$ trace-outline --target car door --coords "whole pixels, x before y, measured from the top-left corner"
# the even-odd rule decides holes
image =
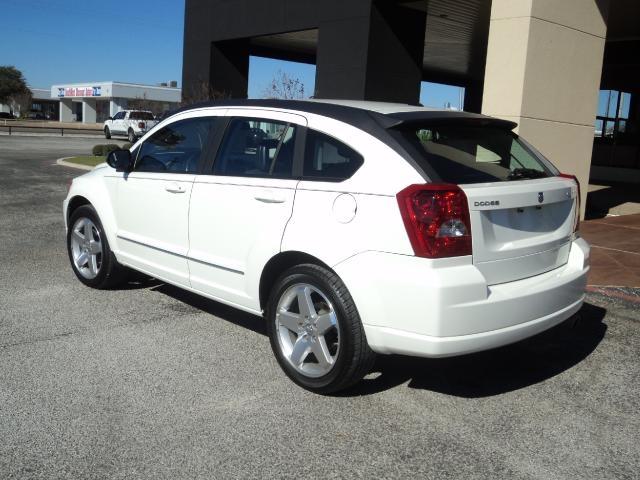
[[[191,200],[189,230],[190,243],[189,260],[190,280],[193,288],[209,296],[250,311],[259,312],[258,286],[260,273],[268,260],[279,252],[283,232],[292,212],[297,180],[293,175],[294,157],[300,155],[301,136],[307,121],[303,116],[263,110],[229,109],[226,128],[213,163],[195,180]]]
[[[123,176],[119,183],[116,204],[117,233],[119,256],[126,264],[169,282],[189,286],[188,267],[186,257],[188,249],[188,221],[189,203],[192,187],[201,158],[205,155],[217,116],[179,119],[165,126],[143,142],[138,151],[133,171]]]
[[[122,111],[117,113],[116,113],[113,118],[111,132],[114,133],[120,134],[124,132],[124,120],[126,113],[127,112]]]

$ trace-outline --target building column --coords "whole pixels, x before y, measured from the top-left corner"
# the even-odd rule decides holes
[[[82,102],[82,123],[96,123],[96,101],[93,99],[84,99]]]
[[[59,103],[59,122],[73,122],[72,115],[72,99],[61,99]]]
[[[463,110],[467,112],[480,113],[482,109],[483,97],[483,83],[480,81],[471,81],[465,85]]]
[[[116,113],[122,110],[126,109],[127,105],[126,99],[118,98],[113,98],[109,100],[109,116],[113,117]]]
[[[414,103],[419,101],[426,20],[426,13],[417,10],[395,5],[370,2],[357,16],[320,23],[317,53],[316,86],[315,97],[322,98],[357,99]]]
[[[581,211],[584,215],[594,132],[594,127],[602,67],[608,9],[608,0],[565,0],[558,2],[543,0],[493,0],[492,5],[485,75],[482,113],[515,121],[519,124],[517,132],[534,145],[563,172],[577,175],[583,191]]]
[[[247,98],[248,88],[249,62],[249,39],[240,39],[215,42],[211,43],[209,83],[203,82],[197,82],[189,86],[187,91],[183,91],[183,99],[190,101],[203,101],[214,95],[223,98]]]

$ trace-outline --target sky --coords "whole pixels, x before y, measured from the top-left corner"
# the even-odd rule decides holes
[[[118,81],[134,83],[153,84],[175,80],[181,83],[184,17],[184,0],[109,0],[104,2],[72,0],[0,0],[0,10],[3,20],[0,41],[0,65],[13,65],[22,71],[31,87],[48,88],[55,83],[78,83],[104,81]],[[269,82],[279,70],[301,80],[308,95],[312,95],[315,78],[315,66],[255,57],[250,58],[249,97],[261,98]],[[459,106],[460,88],[422,82],[420,101],[427,106],[442,107],[449,101],[454,108]]]

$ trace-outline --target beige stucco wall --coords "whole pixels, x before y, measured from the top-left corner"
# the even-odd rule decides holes
[[[563,171],[577,175],[585,192],[588,181],[593,139],[593,133],[602,66],[606,29],[606,2],[597,0],[493,0],[485,75],[485,83],[482,113],[516,121],[519,125],[517,132],[531,142]],[[583,214],[587,195],[582,196],[582,210]]]

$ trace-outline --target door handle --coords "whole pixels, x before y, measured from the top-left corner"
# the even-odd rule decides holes
[[[174,182],[165,185],[165,189],[167,192],[174,193],[183,193],[187,190],[184,187]]]
[[[287,200],[283,197],[278,195],[271,191],[267,191],[263,193],[254,197],[255,200],[265,203],[271,203],[269,204],[279,203],[283,203]]]

